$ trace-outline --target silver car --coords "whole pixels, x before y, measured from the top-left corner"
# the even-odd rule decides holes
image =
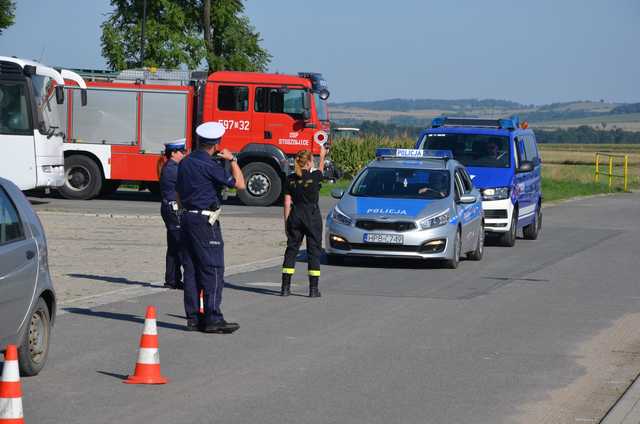
[[[398,257],[445,260],[448,267],[457,268],[461,255],[466,254],[469,259],[481,260],[484,248],[484,220],[480,193],[474,187],[464,166],[451,158],[450,152],[401,149],[378,149],[376,159],[369,163],[357,176],[347,190],[333,190],[332,196],[341,200],[329,213],[327,218],[325,246],[330,263],[338,263],[347,256]]]
[[[50,334],[56,311],[56,298],[49,273],[46,238],[40,221],[26,198],[16,185],[6,179],[0,178],[0,350],[4,350],[8,344],[18,344],[20,370],[22,375],[30,376],[38,374],[44,366],[48,355]]]

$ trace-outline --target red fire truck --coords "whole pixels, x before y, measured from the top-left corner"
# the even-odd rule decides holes
[[[189,149],[198,141],[193,131],[200,122],[220,121],[227,129],[222,145],[237,154],[247,182],[247,190],[238,193],[241,202],[250,205],[271,205],[281,196],[283,178],[292,170],[294,154],[308,148],[315,154],[319,153],[319,144],[328,142],[330,128],[327,104],[329,93],[326,81],[317,73],[303,73],[292,75],[223,71],[208,75],[198,72],[146,69],[118,72],[75,70],[86,79],[91,103],[80,109],[80,90],[76,87],[65,86],[68,91],[66,108],[65,185],[59,189],[63,196],[73,199],[90,199],[99,195],[115,191],[122,182],[138,182],[153,191],[157,190],[158,173],[163,143],[184,138]]]

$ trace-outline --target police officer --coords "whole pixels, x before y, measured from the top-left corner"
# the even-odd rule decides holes
[[[306,237],[308,260],[308,270],[310,286],[309,297],[321,297],[318,286],[320,274],[320,261],[322,241],[322,219],[318,204],[322,178],[325,164],[326,148],[321,144],[319,168],[312,171],[313,157],[309,150],[305,150],[298,153],[295,160],[295,173],[290,174],[285,182],[284,211],[285,227],[287,238],[287,246],[285,251],[282,275],[281,296],[290,296],[291,278],[295,271],[295,261],[304,236]]]
[[[221,311],[222,292],[224,284],[224,256],[222,235],[218,218],[222,207],[219,192],[224,186],[241,190],[245,188],[244,177],[235,157],[228,149],[219,150],[218,146],[225,131],[224,126],[217,122],[207,122],[197,127],[196,132],[199,137],[199,147],[180,163],[176,188],[181,206],[184,210],[181,221],[182,239],[184,250],[184,303],[188,330],[193,331],[199,329],[208,333],[232,333],[239,328],[239,324],[226,322]],[[204,316],[198,318],[199,300],[199,292],[204,290]],[[211,157],[216,154],[221,159],[230,161],[230,172]]]
[[[162,168],[160,176],[161,208],[161,215],[167,231],[167,244],[166,259],[165,282],[164,286],[173,289],[182,288],[181,253],[181,237],[179,209],[176,194],[176,185],[178,174],[178,165],[184,156],[185,150],[185,140],[183,139],[165,144],[164,154],[166,158],[166,162]]]

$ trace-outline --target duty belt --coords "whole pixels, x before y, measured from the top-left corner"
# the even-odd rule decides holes
[[[218,219],[222,211],[222,208],[218,208],[218,209],[214,211],[208,210],[188,210],[189,213],[197,214],[201,215],[208,216],[208,221],[210,225],[213,225]]]

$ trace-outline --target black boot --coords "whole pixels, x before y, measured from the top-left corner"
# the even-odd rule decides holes
[[[318,288],[319,281],[319,277],[315,276],[310,276],[309,278],[310,286],[309,297],[312,298],[316,298],[321,297],[321,294]]]
[[[283,273],[282,275],[281,296],[289,296],[290,294],[291,278],[291,274],[289,274]]]

